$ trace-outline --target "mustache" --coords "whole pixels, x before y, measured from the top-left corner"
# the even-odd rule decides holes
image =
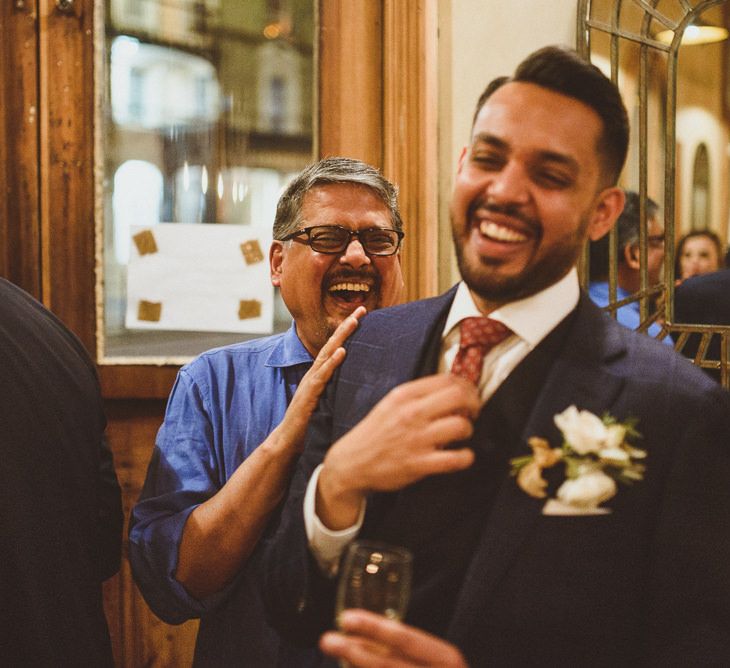
[[[380,286],[381,280],[379,273],[375,269],[371,267],[361,270],[357,270],[346,267],[334,269],[329,275],[327,275],[322,287],[326,290],[330,285],[341,282],[366,282],[372,285],[374,290],[378,290]]]
[[[476,210],[481,209],[490,213],[503,215],[518,220],[537,232],[541,231],[541,226],[539,220],[524,213],[519,205],[510,203],[502,204],[497,204],[480,198],[472,202],[468,209],[468,217],[471,218],[476,215]]]

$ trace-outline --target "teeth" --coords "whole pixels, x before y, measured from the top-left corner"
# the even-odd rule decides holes
[[[524,234],[517,231],[511,228],[499,225],[494,222],[482,222],[480,225],[480,230],[481,234],[497,241],[510,242],[518,242],[527,241],[528,237]]]
[[[329,292],[338,291],[365,292],[370,292],[370,286],[365,283],[360,283],[341,282],[330,286]]]

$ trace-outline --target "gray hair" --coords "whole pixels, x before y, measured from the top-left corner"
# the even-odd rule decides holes
[[[308,166],[292,180],[279,199],[273,227],[273,238],[279,240],[297,230],[302,225],[301,210],[305,195],[314,187],[332,184],[355,184],[369,188],[383,203],[389,210],[393,227],[399,230],[403,228],[397,200],[398,189],[381,174],[379,170],[359,160],[342,157],[328,157]]]

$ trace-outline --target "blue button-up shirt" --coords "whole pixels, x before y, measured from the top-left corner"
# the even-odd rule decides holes
[[[204,636],[213,625],[204,623],[207,615],[214,614],[218,634],[251,632],[250,642],[261,643],[263,630],[250,627],[263,622],[263,613],[245,571],[225,590],[203,600],[192,598],[175,578],[179,546],[187,517],[195,508],[218,492],[238,467],[266,438],[281,421],[299,383],[312,363],[312,358],[299,339],[293,325],[286,333],[211,350],[181,368],[167,405],[164,421],[159,431],[141,496],[131,515],[129,541],[130,559],[135,579],[150,607],[166,622],[179,623],[193,617],[204,617],[197,643],[211,645]],[[246,658],[227,656],[229,660]]]
[[[631,302],[618,309],[616,318],[618,322],[628,328],[636,330],[641,325],[640,306],[638,302]],[[589,294],[593,302],[597,305],[603,307],[607,306],[609,302],[609,287],[607,282],[596,281],[589,284]],[[651,323],[647,330],[647,334],[651,337],[661,341],[666,344],[673,346],[673,341],[671,337],[667,335],[661,339],[657,339],[661,332],[661,326],[657,323]],[[622,300],[630,295],[627,291],[617,286],[616,300]]]

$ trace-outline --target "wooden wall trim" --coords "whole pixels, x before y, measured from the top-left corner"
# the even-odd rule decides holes
[[[0,124],[0,182],[3,202],[0,206],[0,274],[37,297],[41,298],[40,279],[39,233],[38,132],[38,81],[36,67],[36,54],[37,44],[36,27],[37,11],[36,0],[25,0],[20,4],[5,1],[0,8]]]
[[[94,224],[94,160],[93,18],[94,0],[75,0],[68,12],[59,11],[54,0],[39,0],[40,144],[42,296],[44,303],[78,335],[88,350],[95,351]]]
[[[438,78],[437,45],[437,6],[435,0],[383,0],[384,19],[384,113],[383,126],[384,174],[399,186],[401,210],[406,231],[403,254],[403,264],[408,300],[435,295],[438,290],[437,262],[438,222],[437,82]]]
[[[179,366],[171,365],[158,367],[143,365],[100,365],[98,369],[103,396],[108,399],[124,399],[128,398],[143,399],[166,399],[170,393],[177,375]]]
[[[382,55],[380,46],[382,37],[382,4],[373,0],[320,0],[318,55],[320,73],[317,106],[319,121],[318,135],[319,157],[340,155],[359,159],[378,167],[382,167]]]

